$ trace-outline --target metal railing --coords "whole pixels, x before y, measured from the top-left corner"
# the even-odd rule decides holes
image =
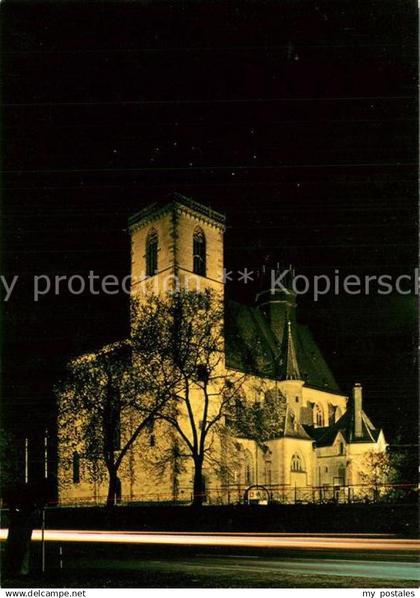
[[[326,485],[318,486],[264,485],[268,492],[268,504],[329,504],[399,502],[413,502],[417,500],[419,492],[418,484],[380,484],[374,485],[359,484],[355,485]],[[176,496],[171,492],[153,492],[123,495],[116,501],[116,505],[188,505],[192,503],[193,497],[192,488],[186,487],[179,490]],[[206,491],[202,498],[205,505],[246,504],[245,496],[248,486],[222,486]],[[106,495],[100,495],[95,497],[74,497],[59,500],[59,506],[98,506],[106,504]]]

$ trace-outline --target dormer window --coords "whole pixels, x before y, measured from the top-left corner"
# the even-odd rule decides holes
[[[152,276],[156,274],[158,269],[158,235],[155,229],[152,229],[148,234],[146,242],[146,276]]]
[[[206,276],[206,241],[204,233],[201,228],[197,228],[194,233],[193,238],[193,272],[201,276]]]

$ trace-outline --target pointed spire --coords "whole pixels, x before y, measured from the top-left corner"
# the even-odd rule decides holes
[[[287,333],[287,344],[285,349],[285,353],[286,361],[284,371],[284,378],[287,380],[302,380],[301,376],[298,363],[297,356],[294,339],[292,332],[292,325],[290,320],[288,320],[287,325],[288,328]]]

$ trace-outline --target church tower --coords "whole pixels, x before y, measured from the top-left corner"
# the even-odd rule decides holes
[[[132,293],[144,295],[150,293],[159,294],[178,289],[201,290],[209,288],[223,294],[223,235],[225,228],[225,216],[180,194],[174,194],[166,204],[155,203],[145,208],[129,219],[129,228],[131,239],[131,259]]]
[[[290,321],[294,326],[296,319],[296,298],[292,288],[292,283],[294,275],[294,271],[291,266],[282,272],[278,263],[275,268],[264,267],[260,273],[259,278],[259,284],[260,288],[256,296],[256,304],[263,314],[264,314],[277,341],[280,345],[284,342],[284,338],[288,331],[287,325]]]

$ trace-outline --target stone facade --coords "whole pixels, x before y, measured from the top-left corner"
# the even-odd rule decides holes
[[[207,463],[204,470],[207,503],[237,502],[258,497],[258,493],[246,493],[249,486],[265,487],[271,500],[290,502],[351,498],[355,493],[363,494],[362,475],[367,453],[386,451],[386,442],[382,431],[376,429],[363,410],[361,385],[355,384],[352,398],[342,394],[309,331],[298,323],[295,300],[292,293],[268,292],[263,279],[255,307],[242,306],[231,301],[226,307],[226,344],[225,369],[249,372],[243,390],[248,402],[265,400],[267,392],[278,392],[284,402],[284,416],[275,437],[262,443],[238,436],[235,441],[235,463],[225,475]],[[162,293],[177,287],[195,290],[209,287],[223,295],[223,248],[224,216],[182,196],[177,196],[165,206],[152,205],[130,219],[132,273],[133,279],[132,292],[146,301],[148,292]],[[192,466],[189,462],[178,468],[174,465],[159,472],[153,464],[157,444],[170,446],[174,439],[172,430],[165,423],[158,423],[138,440],[130,452],[120,475],[122,500],[190,502],[192,485]],[[106,483],[92,485],[86,480],[81,462],[79,481],[71,482],[71,471],[61,468],[61,502],[102,501],[106,493]],[[216,440],[221,453],[228,462],[231,456],[222,438]],[[122,434],[130,432],[130,418],[126,415],[126,421],[121,422]],[[147,247],[151,238],[156,247]]]

